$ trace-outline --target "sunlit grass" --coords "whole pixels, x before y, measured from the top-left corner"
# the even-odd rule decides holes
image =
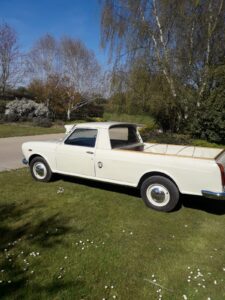
[[[205,140],[197,139],[193,139],[192,142],[194,146],[208,147],[215,148],[225,148],[225,145],[215,143],[211,143]]]
[[[15,171],[0,173],[0,297],[7,299],[141,299],[163,299],[184,299],[184,295],[189,299],[225,299],[225,237],[224,233],[225,211],[225,203],[193,197],[184,197],[185,206],[175,212],[168,214],[155,212],[144,205],[136,190],[127,188],[64,177],[48,184],[36,182],[31,177],[27,168]]]
[[[32,124],[26,123],[14,123],[10,124],[0,124],[0,138],[7,137],[24,136],[35,135],[44,134],[57,133],[61,133],[65,132],[65,130],[63,126],[55,126],[48,128],[38,127],[30,125]]]

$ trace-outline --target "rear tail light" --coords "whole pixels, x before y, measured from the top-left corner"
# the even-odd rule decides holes
[[[223,187],[225,186],[225,172],[224,167],[221,163],[217,163],[218,166],[220,170],[221,174],[221,178]]]

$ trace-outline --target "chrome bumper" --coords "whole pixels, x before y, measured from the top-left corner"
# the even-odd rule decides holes
[[[22,162],[24,165],[28,165],[28,161],[24,158],[23,160],[22,158]]]
[[[202,192],[202,194],[204,197],[214,199],[225,200],[225,192],[215,192],[204,190],[200,191]]]

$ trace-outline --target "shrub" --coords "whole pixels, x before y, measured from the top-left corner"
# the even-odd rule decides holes
[[[191,145],[193,141],[192,140],[190,136],[190,135],[179,134],[163,133],[158,130],[148,130],[148,129],[144,127],[144,128],[140,130],[140,132],[144,142],[158,143],[169,144],[187,145]]]
[[[47,107],[42,103],[40,105],[39,103],[35,111],[35,116],[40,118],[44,118],[48,117],[49,113],[49,111]]]
[[[11,113],[5,114],[5,121],[12,122],[20,121],[19,120],[19,118],[17,114],[13,112],[9,112]]]
[[[193,123],[191,127],[192,134],[195,138],[207,140],[214,143],[219,143],[224,144],[225,142],[225,109],[220,107],[216,107],[216,109],[214,104],[208,105],[204,104],[201,110],[199,110],[196,120]]]
[[[64,126],[65,122],[62,120],[54,120],[54,124],[58,126]]]
[[[48,108],[43,104],[39,104],[32,100],[30,100],[24,99],[20,100],[17,99],[10,102],[6,105],[5,114],[6,117],[8,121],[30,121],[34,118],[48,118],[49,112]]]
[[[105,122],[106,120],[104,118],[94,117],[87,117],[87,121],[90,122]]]
[[[3,113],[0,113],[0,124],[4,124],[5,122],[5,117]]]
[[[37,117],[33,119],[33,123],[35,127],[36,126],[48,128],[52,126],[52,123],[50,119],[46,118]]]
[[[145,141],[149,140],[149,138],[158,133],[156,132],[159,131],[158,125],[154,123],[151,124],[149,124],[139,129],[140,134],[141,134],[143,140]]]
[[[200,139],[205,139],[211,142],[216,143],[225,144],[225,84],[224,86],[225,78],[225,67],[224,63],[210,70],[211,79],[211,86],[209,90],[205,93],[203,98],[199,104],[199,106],[196,111],[194,120],[191,125],[191,130],[193,137]]]
[[[0,101],[0,114],[4,114],[6,107],[6,103],[8,102],[4,101]]]
[[[104,106],[93,102],[94,103],[89,103],[88,105],[81,107],[81,108],[71,112],[71,120],[82,120],[82,119],[86,120],[89,118],[103,118],[104,108]]]

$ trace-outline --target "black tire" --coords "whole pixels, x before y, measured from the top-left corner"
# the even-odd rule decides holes
[[[53,175],[53,174],[48,164],[45,159],[39,156],[38,156],[34,158],[33,158],[30,163],[30,168],[31,174],[34,179],[38,181],[44,182],[48,182],[52,179]],[[37,173],[40,172],[40,175]],[[39,167],[39,171],[38,169]]]
[[[161,176],[153,176],[148,178],[142,183],[141,188],[141,194],[142,198],[147,206],[156,210],[159,211],[169,212],[174,210],[175,209],[179,202],[180,194],[178,189],[176,185],[169,179],[165,177]]]

